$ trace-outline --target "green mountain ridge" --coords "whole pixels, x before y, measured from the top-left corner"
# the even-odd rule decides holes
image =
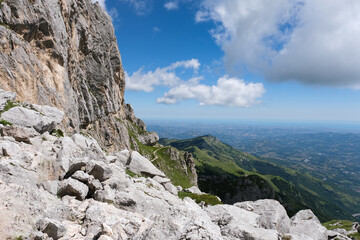
[[[308,174],[304,174],[286,167],[280,166],[270,162],[240,151],[220,141],[216,138],[209,135],[184,140],[164,139],[160,139],[159,143],[177,148],[179,150],[189,152],[193,154],[196,164],[196,169],[198,173],[198,183],[201,190],[213,194],[217,195],[222,199],[224,203],[233,203],[237,201],[254,200],[262,198],[271,198],[279,200],[286,208],[290,216],[302,209],[310,208],[318,216],[321,221],[328,221],[334,219],[346,219],[353,220],[351,215],[354,211],[353,206],[357,200],[320,180]]]

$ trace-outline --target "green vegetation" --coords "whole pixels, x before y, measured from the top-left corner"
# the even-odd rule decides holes
[[[213,205],[222,204],[222,202],[215,196],[208,194],[197,194],[186,192],[180,191],[182,192],[178,192],[178,194],[179,198],[184,199],[185,197],[189,197],[195,200],[196,202],[197,203],[204,202],[206,206],[207,205]]]
[[[139,176],[138,175],[130,170],[128,169],[126,169],[126,174],[127,174],[132,177],[134,178]]]
[[[12,123],[2,119],[0,119],[0,124],[4,125],[5,126],[12,126],[13,124]]]
[[[23,238],[21,235],[17,237],[15,237],[15,240],[23,240]],[[1,3],[1,2],[0,1],[0,3]]]
[[[3,110],[1,111],[0,112],[0,117],[1,115],[1,114],[9,110],[14,107],[19,106],[20,106],[20,103],[19,102],[7,101],[7,102]]]
[[[226,203],[231,203],[227,196],[233,196],[247,190],[243,188],[245,179],[251,183],[253,187],[258,186],[259,189],[267,188],[274,192],[275,198],[281,202],[286,208],[287,212],[291,216],[300,210],[310,208],[318,217],[322,222],[340,218],[352,220],[352,212],[350,208],[354,203],[352,198],[346,194],[335,190],[323,181],[307,173],[301,173],[295,170],[272,163],[235,149],[228,145],[221,142],[213,136],[203,136],[190,139],[180,140],[161,139],[159,142],[164,145],[169,145],[175,147],[180,150],[192,153],[196,161],[196,167],[199,177],[198,183],[201,190],[218,196]]]
[[[338,229],[336,228],[345,229],[346,231],[350,231],[352,229],[353,223],[353,222],[346,220],[333,220],[325,223],[323,223],[323,226],[327,228],[329,230]],[[360,240],[360,234],[356,232],[356,233],[350,234],[347,236],[354,240]]]
[[[51,135],[58,137],[58,138],[63,137],[64,137],[64,134],[62,130],[58,129],[54,129],[53,131],[52,129]]]
[[[328,230],[332,230],[337,228],[341,228],[346,230],[348,231],[352,229],[353,223],[353,222],[346,220],[333,220],[325,223],[323,223],[323,226],[327,228]]]
[[[145,145],[140,142],[137,138],[137,136],[148,133],[135,124],[131,123],[128,127],[128,131],[131,139],[131,148],[135,151],[134,141],[138,148],[140,154],[149,158],[155,166],[165,173],[167,177],[171,180],[174,185],[179,185],[184,188],[188,188],[192,186],[191,180],[195,176],[192,176],[190,169],[183,169],[183,164],[182,166],[181,161],[184,161],[183,152],[180,152],[180,161],[176,161],[172,160],[170,156],[170,147],[164,147],[160,145],[150,146]]]
[[[352,239],[355,240],[360,240],[360,233],[354,233],[352,234],[347,235]]]

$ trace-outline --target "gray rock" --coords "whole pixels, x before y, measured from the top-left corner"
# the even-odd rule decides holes
[[[311,210],[301,210],[291,218],[291,226],[289,232],[290,234],[307,236],[311,239],[323,240],[327,240],[328,238],[327,229],[321,225],[320,221],[318,219],[313,213]]]
[[[143,144],[148,146],[152,146],[156,144],[158,142],[159,138],[159,136],[154,132],[144,132],[137,137],[139,141]]]
[[[193,186],[191,187],[183,190],[186,192],[188,192],[196,194],[202,194],[201,190],[196,186]]]
[[[88,161],[84,161],[84,159],[79,159],[69,164],[69,167],[65,175],[64,174],[64,179],[71,177],[75,172],[84,170],[86,166],[87,162]]]
[[[103,189],[102,185],[99,180],[94,178],[95,177],[90,176],[89,181],[88,179],[87,185],[89,188],[89,194],[92,195],[95,191]]]
[[[258,200],[254,202],[243,202],[234,204],[234,206],[248,210],[256,213],[260,215],[259,223],[261,227],[268,229],[273,229],[278,231],[281,233],[288,233],[290,226],[290,220],[287,214],[285,209],[278,201],[269,199],[262,200]]]
[[[94,199],[98,201],[109,203],[113,203],[115,200],[115,193],[109,186],[105,186],[103,190],[99,190],[95,191],[94,195]]]
[[[36,223],[37,229],[42,232],[47,234],[50,237],[55,240],[56,240],[62,237],[66,232],[66,230],[62,224],[58,221],[53,219],[46,218],[40,220]]]
[[[89,181],[90,177],[90,175],[84,172],[79,170],[80,171],[76,171],[73,175],[72,173],[71,177],[81,182],[86,183]]]
[[[0,111],[3,111],[8,101],[14,101],[16,97],[16,93],[12,92],[8,92],[1,89],[0,90]]]
[[[75,196],[77,200],[84,200],[87,195],[89,190],[87,186],[84,184],[74,179],[70,178],[68,179],[66,179],[59,184],[58,195],[61,197],[66,196],[64,195]]]
[[[154,179],[153,180],[157,181],[158,183],[163,184],[170,182],[170,179],[169,178],[165,178],[157,176],[156,176],[152,178]]]
[[[357,232],[360,233],[360,226],[357,227]]]
[[[0,33],[2,39],[0,76],[2,76],[0,88],[17,93],[18,100],[44,105],[54,106],[65,111],[64,126],[68,133],[79,132],[80,128],[85,129],[96,138],[102,146],[118,150],[130,147],[129,138],[125,122],[133,121],[139,126],[141,120],[130,117],[132,109],[128,109],[124,101],[125,81],[125,76],[117,43],[110,17],[98,4],[94,4],[89,0],[80,1],[70,0],[61,5],[55,0],[43,1],[45,2],[19,0],[2,2],[1,22],[12,29],[1,26]],[[45,112],[46,108],[40,110]]]
[[[40,113],[40,114],[48,117],[52,119],[57,124],[61,123],[64,117],[64,112],[54,107],[52,107],[45,105],[40,105],[32,104],[31,107],[33,109]]]
[[[37,132],[41,133],[41,134],[47,131],[51,132],[56,126],[59,123],[55,121],[55,119],[50,117],[41,115],[40,113],[33,110],[21,107],[14,107],[9,110],[5,112],[0,116],[6,121],[10,122],[14,125],[18,125],[22,127],[34,128]]]
[[[26,128],[18,126],[7,126],[0,129],[0,132],[2,136],[9,136],[13,137],[16,141],[23,142],[30,144],[30,139],[34,137],[39,136],[40,134],[32,128]]]
[[[168,182],[164,184],[164,188],[171,193],[177,196],[178,193],[177,188],[170,182]]]
[[[87,169],[87,173],[90,175],[92,175],[101,182],[102,182],[110,178],[112,174],[112,171],[105,163],[92,161],[88,164]]]
[[[51,181],[49,180],[45,182],[41,185],[43,186],[45,190],[54,195],[56,195],[58,191],[58,187],[59,183],[58,181]]]
[[[129,165],[127,165],[131,171],[137,174],[142,175],[153,177],[156,176],[165,177],[165,174],[158,169],[147,159],[139,154],[138,152],[134,151],[133,151],[131,155],[131,161]]]
[[[129,210],[134,208],[136,205],[136,201],[132,198],[123,193],[118,192],[115,197],[115,201],[114,203],[117,208]]]
[[[114,239],[109,236],[107,235],[102,235],[97,239],[100,240],[112,240]]]

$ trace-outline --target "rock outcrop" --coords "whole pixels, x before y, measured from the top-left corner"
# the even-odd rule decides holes
[[[87,132],[97,139],[100,145],[110,150],[118,150],[130,147],[129,136],[127,132],[127,122],[131,121],[142,128],[146,125],[140,120],[134,117],[131,106],[125,104],[124,98],[125,82],[121,59],[110,17],[98,4],[94,4],[89,0],[2,0],[0,10],[0,88],[17,93],[17,100],[34,104],[47,105],[56,107],[65,113],[63,128],[66,133]],[[0,93],[0,101],[13,100],[13,96],[5,96]],[[152,141],[155,137],[151,137],[145,141]]]
[[[33,126],[25,126],[14,123],[12,127],[20,129],[27,142],[16,139],[17,131],[8,131],[0,136],[0,226],[0,239],[36,239],[40,240],[55,239],[63,240],[72,239],[146,239],[150,240],[165,239],[211,239],[218,240],[235,239],[264,240],[293,239],[307,239],[328,240],[328,232],[310,211],[301,211],[290,220],[284,208],[275,200],[261,200],[254,202],[245,202],[232,205],[207,205],[202,202],[198,204],[191,198],[180,199],[177,194],[182,188],[171,183],[169,179],[148,160],[135,151],[124,150],[114,154],[105,153],[94,138],[78,134],[71,136],[61,136],[47,132],[33,134]],[[202,194],[196,186],[185,190],[195,195]],[[127,173],[128,169],[136,171],[139,176],[130,177]],[[56,117],[49,113],[41,116],[55,121]],[[1,132],[8,127],[0,125]]]

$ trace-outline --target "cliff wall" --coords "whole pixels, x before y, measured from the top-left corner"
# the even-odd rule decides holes
[[[0,19],[0,88],[17,93],[17,101],[54,106],[66,112],[62,127],[68,133],[86,131],[96,138],[103,147],[113,151],[130,147],[129,136],[127,132],[127,121],[130,120],[144,128],[144,124],[134,118],[131,107],[126,105],[124,99],[125,81],[120,54],[110,17],[98,4],[94,4],[89,0],[5,0],[1,2]]]

